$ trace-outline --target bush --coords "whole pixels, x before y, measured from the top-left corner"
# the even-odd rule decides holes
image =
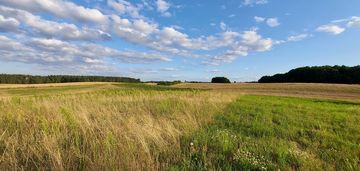
[[[231,83],[229,79],[225,77],[216,77],[212,78],[211,84],[212,83]]]

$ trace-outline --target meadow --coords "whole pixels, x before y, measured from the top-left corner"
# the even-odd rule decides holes
[[[354,170],[359,170],[360,164],[360,85],[303,84],[182,84],[170,86],[163,86],[140,84],[97,83],[69,83],[71,84],[13,85],[0,85],[0,170],[178,170]]]

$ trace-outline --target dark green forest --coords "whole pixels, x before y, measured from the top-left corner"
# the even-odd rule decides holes
[[[81,82],[127,82],[129,83],[140,82],[140,79],[136,79],[127,77],[117,77],[95,76],[86,76],[64,75],[58,75],[40,76],[24,75],[4,74],[0,74],[0,84],[32,84],[53,83],[60,83]]]
[[[282,74],[278,74],[271,76],[264,76],[257,82],[262,83],[282,83],[286,82],[309,83],[330,83],[353,84],[360,84],[360,65],[352,67],[345,66],[341,66],[335,65],[337,66],[324,66],[304,67],[293,69],[286,73]]]

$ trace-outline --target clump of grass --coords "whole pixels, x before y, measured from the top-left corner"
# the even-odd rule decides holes
[[[182,139],[181,160],[174,161],[172,168],[190,170],[300,170],[356,170],[360,168],[359,161],[360,151],[359,147],[360,133],[360,104],[337,101],[327,101],[282,97],[252,96],[242,96],[237,100],[226,108],[226,110],[215,118],[214,122],[205,127]]]
[[[213,115],[219,112],[234,99],[235,95],[217,93],[216,94],[205,91],[185,90],[178,91],[148,87],[141,87],[141,85],[127,85],[128,89],[123,87],[87,92],[80,94],[59,94],[55,95],[19,97],[13,96],[0,99],[0,170],[98,170],[102,169],[109,170],[155,170],[167,168],[169,164],[168,160],[177,155],[171,152],[180,148],[180,137],[211,121]]]

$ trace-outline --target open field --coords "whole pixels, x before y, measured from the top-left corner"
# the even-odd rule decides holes
[[[139,84],[93,83],[81,83],[77,84],[25,85],[19,86],[15,85],[0,85],[0,170],[165,170],[338,170],[359,170],[360,141],[360,85],[298,84],[233,84],[229,85],[215,84],[183,84],[167,87]]]
[[[323,98],[332,99],[346,99],[351,100],[360,101],[360,85],[333,84],[323,84],[301,83],[270,83],[266,84],[250,83],[224,84],[199,83],[199,84],[184,83],[176,85],[175,87],[199,88],[204,89],[210,89],[215,91],[219,91],[240,92],[246,94],[271,95],[284,96],[307,97]]]

